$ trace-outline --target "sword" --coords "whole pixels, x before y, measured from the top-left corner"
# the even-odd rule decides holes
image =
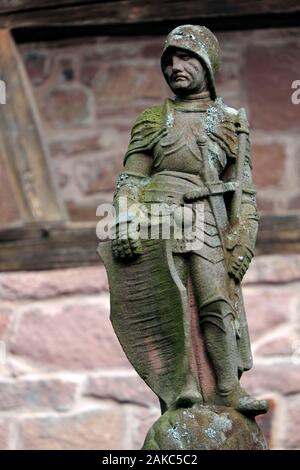
[[[247,119],[245,109],[241,108],[238,113],[237,127],[238,139],[238,151],[236,169],[236,189],[233,196],[231,208],[231,212],[230,217],[232,225],[239,223],[240,219],[242,200],[242,196],[243,188],[242,183],[246,151],[247,147],[248,122]]]
[[[208,190],[208,200],[215,218],[216,225],[221,242],[224,250],[225,250],[224,238],[223,237],[223,232],[220,225],[220,214],[225,217],[226,212],[223,194],[214,194],[211,187],[214,183],[215,176],[209,163],[209,159],[207,143],[207,137],[204,135],[200,135],[197,140],[197,144],[203,159],[203,170],[205,182],[206,186]],[[216,206],[217,198],[220,203],[220,197],[224,205],[224,211],[222,215]]]

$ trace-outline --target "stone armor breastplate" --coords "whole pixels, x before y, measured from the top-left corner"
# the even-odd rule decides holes
[[[201,154],[197,144],[197,140],[202,134],[206,135],[204,126],[205,112],[188,112],[176,110],[174,113],[174,119],[172,125],[168,129],[167,135],[160,139],[154,148],[154,173],[165,171],[176,171],[198,175],[204,183],[206,178]],[[220,175],[226,164],[226,159],[225,152],[221,149],[217,143],[210,139],[208,139],[209,166],[211,171],[214,176],[214,180],[218,180]]]
[[[205,112],[186,112],[178,110],[174,112],[174,120],[166,135],[159,140],[154,148],[154,156],[153,173],[150,185],[145,189],[144,196],[145,203],[156,202],[165,202],[170,204],[174,203],[180,205],[184,203],[183,196],[185,192],[205,185],[207,178],[205,167],[197,142],[199,136],[206,134],[204,126]],[[173,253],[180,253],[193,252],[213,263],[217,263],[225,258],[215,218],[207,198],[201,202],[204,213],[204,222],[198,236],[202,243],[201,249],[193,249],[193,240],[197,237],[197,233],[190,237],[186,233],[181,240],[173,240]],[[216,142],[208,139],[208,147],[210,180],[219,181],[219,176],[227,163],[225,153]],[[195,217],[196,210],[193,204],[193,212]]]

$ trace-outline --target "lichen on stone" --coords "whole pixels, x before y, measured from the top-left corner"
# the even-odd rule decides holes
[[[173,113],[172,112],[168,112],[166,122],[167,127],[169,128],[173,127],[174,119]]]
[[[205,124],[205,129],[207,133],[212,133],[219,122],[222,122],[224,118],[223,102],[221,98],[217,98],[214,103],[213,105],[209,106],[206,113]]]

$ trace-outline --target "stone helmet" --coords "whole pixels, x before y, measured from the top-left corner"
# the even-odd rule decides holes
[[[161,65],[164,76],[166,77],[164,69],[164,59],[169,49],[174,48],[191,52],[205,65],[207,73],[208,83],[210,90],[212,99],[216,99],[216,93],[214,76],[220,65],[220,49],[218,41],[214,34],[207,28],[203,26],[193,25],[180,25],[170,32],[166,39],[161,58]]]

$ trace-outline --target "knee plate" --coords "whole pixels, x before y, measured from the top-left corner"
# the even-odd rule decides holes
[[[226,299],[222,298],[212,299],[204,304],[200,305],[200,324],[207,323],[213,324],[220,329],[225,333],[227,332],[229,327],[233,328],[237,337],[239,334],[239,324],[237,316],[235,311],[230,302]]]

